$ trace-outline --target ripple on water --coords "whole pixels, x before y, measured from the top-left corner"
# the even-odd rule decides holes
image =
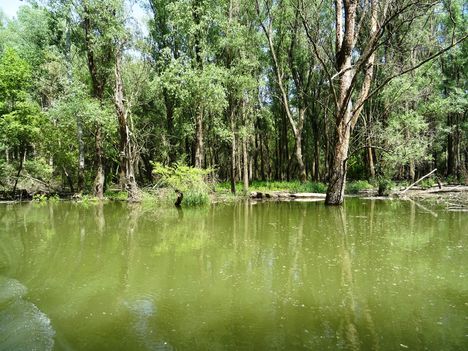
[[[49,318],[32,303],[27,301],[22,298],[27,292],[27,288],[16,280],[3,277],[0,277],[0,350],[42,350],[47,351],[53,349],[55,332],[52,326]]]

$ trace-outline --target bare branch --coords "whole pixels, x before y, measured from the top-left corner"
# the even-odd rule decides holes
[[[440,56],[468,38],[468,35],[466,35],[456,41],[452,44],[439,51],[413,66],[398,73],[386,78],[383,82],[368,94],[366,98],[361,101],[354,109],[353,112],[354,112],[361,108],[364,103],[380,91],[391,81],[396,78],[404,75],[417,69],[427,63]]]

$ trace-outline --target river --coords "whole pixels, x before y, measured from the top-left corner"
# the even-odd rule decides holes
[[[0,350],[396,350],[468,350],[468,214],[418,206],[415,202],[370,200],[350,198],[342,208],[326,207],[320,202],[278,202],[222,204],[194,209],[159,208],[155,206],[120,203],[75,203],[71,202],[0,204]]]

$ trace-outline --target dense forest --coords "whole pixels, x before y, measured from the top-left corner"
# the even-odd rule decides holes
[[[252,180],[292,180],[328,183],[327,204],[342,203],[346,179],[387,180],[413,180],[437,168],[438,174],[453,182],[465,182],[468,166],[468,54],[467,27],[468,3],[463,0],[428,1],[424,0],[172,0],[44,0],[30,2],[19,10],[14,19],[0,13],[0,185],[5,193],[14,193],[28,180],[50,185],[70,193],[88,193],[102,199],[107,188],[119,186],[129,193],[129,199],[138,199],[138,189],[154,184],[154,167],[190,167],[207,170],[206,175],[218,181],[230,182],[232,193],[241,180],[245,191]]]

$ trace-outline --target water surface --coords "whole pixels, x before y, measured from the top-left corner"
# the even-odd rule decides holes
[[[468,350],[468,214],[422,208],[410,202],[347,199],[344,208],[329,208],[320,203],[246,203],[181,210],[128,205],[123,203],[89,204],[64,203],[0,205],[0,350],[224,350]]]

